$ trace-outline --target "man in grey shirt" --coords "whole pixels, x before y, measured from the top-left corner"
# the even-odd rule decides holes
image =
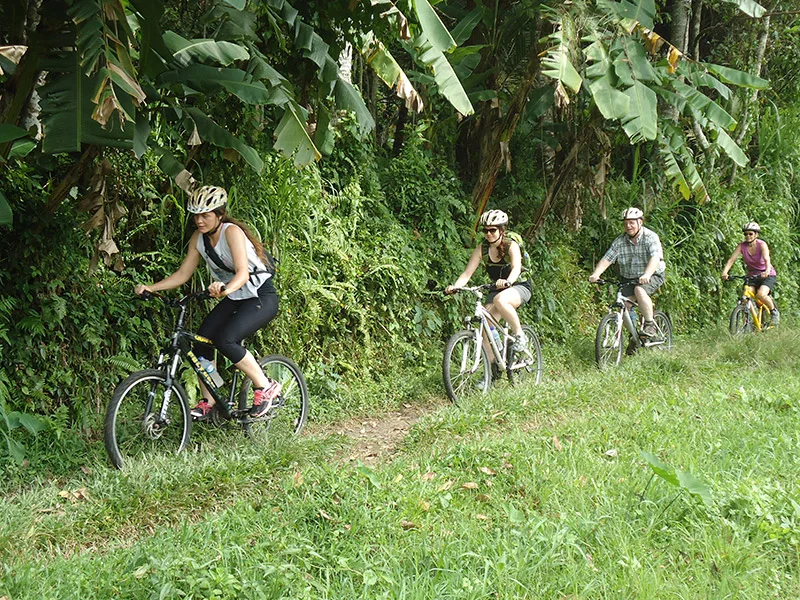
[[[653,304],[650,296],[664,283],[665,273],[665,265],[661,243],[658,235],[650,229],[643,227],[643,214],[640,209],[633,207],[623,210],[622,219],[624,223],[625,233],[616,238],[604,256],[597,264],[593,272],[589,277],[589,282],[596,282],[605,270],[615,262],[619,265],[620,277],[631,281],[623,286],[622,293],[627,297],[635,297],[644,320],[642,333],[651,339],[657,336],[657,329],[653,319]]]

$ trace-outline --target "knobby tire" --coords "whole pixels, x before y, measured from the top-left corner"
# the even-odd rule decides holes
[[[260,358],[259,363],[266,376],[276,381],[282,385],[281,393],[265,416],[255,419],[245,417],[242,421],[242,426],[246,434],[252,437],[261,432],[269,431],[296,435],[301,432],[308,418],[309,406],[309,395],[307,385],[301,370],[295,362],[285,356],[274,354]],[[252,380],[245,378],[240,389],[238,397],[238,408],[244,410],[252,404]]]
[[[120,470],[127,461],[154,451],[177,453],[185,449],[189,442],[191,431],[191,420],[187,393],[179,382],[173,381],[171,387],[172,392],[165,422],[159,423],[159,417],[164,401],[164,393],[166,389],[166,372],[156,369],[150,369],[133,373],[116,387],[106,411],[104,427],[104,443],[112,464]],[[148,398],[152,399],[149,411],[145,414]]]
[[[522,328],[528,341],[528,350],[532,356],[523,356],[517,355],[513,357],[514,363],[510,372],[510,377],[512,384],[516,384],[524,382],[531,382],[535,384],[540,384],[543,372],[543,359],[541,345],[535,330],[530,325],[523,325]],[[519,366],[521,362],[523,366]]]
[[[622,358],[623,348],[623,338],[622,331],[624,328],[624,323],[618,323],[618,312],[613,312],[604,316],[601,320],[597,330],[595,345],[595,356],[598,367],[601,369],[611,366],[615,366],[620,364]]]
[[[458,404],[460,400],[473,393],[486,393],[491,385],[492,374],[488,354],[482,344],[476,340],[475,332],[471,330],[462,330],[451,336],[446,346],[443,359],[443,378],[447,394],[453,403]],[[476,350],[476,344],[479,344],[480,359],[476,372],[470,373]]]
[[[737,304],[731,313],[729,329],[732,335],[739,335],[752,332],[753,326],[750,313],[747,304]]]

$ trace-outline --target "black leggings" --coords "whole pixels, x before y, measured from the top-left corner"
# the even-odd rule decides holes
[[[278,309],[278,297],[269,279],[259,290],[259,297],[240,300],[233,300],[227,297],[220,301],[205,318],[197,333],[212,340],[219,351],[234,364],[242,360],[248,351],[241,345],[243,340],[265,326],[276,316]],[[210,360],[213,358],[213,348],[207,344],[194,343],[195,353]]]

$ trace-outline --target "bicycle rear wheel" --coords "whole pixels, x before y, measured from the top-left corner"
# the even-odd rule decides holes
[[[615,366],[620,364],[623,350],[622,345],[622,331],[623,327],[618,313],[614,312],[606,315],[602,318],[598,327],[595,343],[595,355],[598,366],[601,369],[611,366]]]
[[[522,328],[528,341],[527,348],[527,352],[523,354],[516,354],[513,356],[514,362],[511,368],[511,380],[513,384],[524,382],[540,383],[543,371],[543,362],[541,346],[534,328],[524,324]]]
[[[447,394],[453,403],[458,404],[460,400],[473,393],[486,393],[490,386],[492,377],[490,364],[487,352],[481,343],[476,340],[475,332],[471,330],[462,330],[450,337],[445,349],[443,363],[443,379]],[[474,369],[476,355],[479,361]]]
[[[652,348],[662,350],[669,350],[672,346],[672,327],[670,317],[663,312],[656,310],[654,312],[653,319],[656,325],[659,340],[663,340],[663,343],[653,345]]]
[[[245,417],[242,422],[243,429],[249,436],[261,430],[266,431],[275,428],[275,431],[284,432],[295,435],[301,432],[308,418],[309,404],[309,395],[307,385],[301,370],[295,362],[285,356],[274,354],[260,358],[259,363],[267,377],[281,384],[281,392],[265,416],[255,419]],[[239,409],[245,409],[250,405],[252,382],[249,378],[245,378],[239,391],[238,404]]]
[[[165,371],[151,369],[134,373],[117,386],[106,411],[104,427],[104,439],[106,450],[115,468],[122,468],[125,462],[150,451],[159,450],[171,453],[177,453],[185,449],[188,444],[191,432],[191,420],[186,392],[180,383],[173,381],[171,386],[167,388]]]
[[[744,304],[738,304],[731,313],[729,330],[732,335],[738,335],[752,332],[752,324],[748,307]]]

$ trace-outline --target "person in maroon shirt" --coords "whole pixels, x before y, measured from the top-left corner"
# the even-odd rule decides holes
[[[742,231],[746,239],[738,245],[724,267],[721,276],[723,280],[727,280],[729,271],[736,260],[741,256],[746,266],[747,274],[751,278],[751,285],[756,288],[756,293],[759,300],[765,304],[771,313],[773,325],[778,325],[780,318],[780,314],[770,294],[775,285],[777,272],[771,262],[770,252],[767,243],[759,239],[760,227],[757,222],[749,222],[743,226]]]

